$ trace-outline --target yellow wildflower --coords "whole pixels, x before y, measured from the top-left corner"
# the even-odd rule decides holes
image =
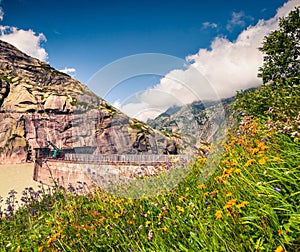
[[[216,219],[222,219],[222,213],[224,213],[220,210],[215,213]]]
[[[229,200],[223,208],[226,209],[230,208],[236,204],[237,200],[236,199],[233,199]]]
[[[179,201],[183,202],[185,198],[182,196],[179,198]]]
[[[263,151],[269,147],[267,146],[266,146],[264,142],[259,142],[258,144],[258,148],[262,151]]]
[[[147,228],[151,223],[150,221],[146,221],[146,223],[145,224]]]
[[[254,155],[259,152],[260,149],[258,148],[254,148],[252,149],[251,150],[251,154]]]
[[[274,252],[283,252],[285,250],[281,247],[283,246],[278,246]]]
[[[180,206],[176,206],[176,207],[178,211],[183,213],[184,212],[184,208]]]
[[[233,171],[237,174],[239,174],[241,171],[241,169],[236,169]]]
[[[167,232],[167,228],[165,227],[162,228],[163,232]]]
[[[244,201],[236,206],[239,208],[240,208],[244,207],[250,203],[246,201]]]
[[[203,184],[199,184],[201,185],[198,185],[198,189],[203,189],[207,187]]]
[[[245,164],[245,166],[251,166],[254,162],[256,160],[253,159],[248,160]]]
[[[47,244],[48,246],[61,235],[62,231],[58,231],[60,232],[55,233],[52,237],[48,239]]]
[[[52,242],[52,239],[50,237],[47,242],[48,247]]]
[[[121,216],[119,215],[121,214],[117,213],[112,217],[115,219],[119,218]]]
[[[42,252],[44,249],[43,245],[42,247],[41,245],[38,249],[38,252]]]
[[[277,162],[279,162],[281,159],[278,157],[274,157],[272,160],[272,161]]]
[[[226,197],[229,197],[233,195],[230,191],[229,193],[226,194]]]
[[[262,165],[266,163],[266,158],[263,158],[259,160],[258,163]]]
[[[158,219],[162,219],[162,215],[161,214],[157,216]]]
[[[224,171],[222,177],[225,178],[230,176],[234,170],[234,168],[229,168],[225,170]]]
[[[237,161],[236,160],[232,160],[231,163],[232,166],[238,166],[239,165]]]

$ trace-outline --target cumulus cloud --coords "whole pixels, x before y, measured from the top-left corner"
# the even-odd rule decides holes
[[[46,42],[46,38],[44,34],[42,33],[37,34],[32,30],[31,29],[27,30],[20,29],[16,27],[8,26],[4,26],[0,25],[0,40],[7,42],[13,45],[30,56],[37,58],[43,61],[47,61],[48,55],[44,48],[40,45],[44,42]],[[4,12],[1,6],[0,9],[0,21],[2,21],[4,16]],[[0,0],[0,5],[2,1]]]
[[[70,68],[66,67],[63,69],[59,70],[59,71],[73,76],[74,74],[75,76],[76,70],[75,68]]]
[[[215,23],[211,22],[204,22],[203,24],[202,22],[202,27],[203,29],[212,28],[214,29],[218,27],[219,26]]]
[[[29,29],[29,30],[18,29],[17,27],[5,26],[0,26],[0,40],[7,42],[15,46],[22,51],[31,56],[39,59],[45,62],[48,57],[48,55],[44,48],[40,45],[44,42],[46,42],[46,38],[44,34],[42,33],[36,34],[33,30]]]
[[[290,0],[277,10],[276,16],[268,20],[259,20],[255,26],[251,26],[241,32],[235,41],[231,41],[224,37],[217,37],[212,41],[210,49],[201,48],[197,53],[185,57],[191,64],[186,70],[174,70],[169,73],[155,86],[138,95],[139,103],[133,103],[127,102],[121,106],[121,110],[130,115],[145,121],[149,118],[154,118],[160,113],[173,105],[186,104],[190,103],[196,100],[202,100],[217,99],[229,97],[235,95],[237,91],[244,90],[251,87],[256,87],[262,84],[261,80],[257,78],[257,72],[259,67],[263,62],[263,55],[258,51],[258,47],[260,47],[264,37],[272,31],[278,28],[278,18],[285,16],[299,4],[299,0]],[[240,19],[236,17],[236,22],[238,25]]]

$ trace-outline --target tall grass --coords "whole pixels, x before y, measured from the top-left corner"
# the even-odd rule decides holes
[[[228,133],[226,139],[221,144],[221,159],[215,159],[212,154],[208,159],[200,157],[188,167],[189,172],[182,181],[160,195],[135,199],[114,195],[99,189],[90,192],[84,196],[77,193],[85,186],[80,183],[77,189],[71,188],[67,189],[55,187],[52,191],[42,188],[37,192],[31,189],[25,191],[23,197],[24,205],[15,212],[11,209],[3,212],[0,227],[0,247],[4,251],[211,251],[300,251],[300,147],[296,131],[299,124],[299,115],[294,110],[290,113],[278,107],[279,101],[264,99],[274,105],[267,104],[265,110],[254,110],[250,103],[262,95],[259,90],[238,96],[234,112],[240,115],[238,122]],[[280,88],[267,92],[268,87],[262,87],[264,96],[277,97],[273,92],[284,92],[285,86],[281,84]],[[292,129],[284,130],[285,122],[291,125]],[[272,107],[275,114],[265,113]],[[294,98],[285,100],[294,104]],[[13,204],[11,199],[7,208]],[[167,176],[160,177],[168,180]]]

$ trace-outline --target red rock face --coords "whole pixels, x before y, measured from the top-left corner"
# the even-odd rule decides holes
[[[161,154],[165,151],[167,139],[164,135],[143,123],[128,117],[91,92],[87,87],[69,76],[54,69],[45,63],[26,55],[10,44],[0,41],[0,163],[19,163],[33,160],[34,154],[34,148],[45,147],[49,140],[60,148],[70,148],[84,146],[96,146],[96,153],[107,154],[125,154],[143,152],[150,154]]]

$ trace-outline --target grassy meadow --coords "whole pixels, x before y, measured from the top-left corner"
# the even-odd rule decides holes
[[[228,130],[226,138],[219,143],[220,159],[214,160],[213,154],[207,158],[199,156],[189,167],[189,173],[180,183],[169,190],[156,196],[134,199],[114,195],[99,189],[94,190],[83,196],[78,193],[85,185],[79,185],[77,189],[69,190],[62,188],[49,189],[41,186],[38,191],[28,187],[23,193],[21,201],[22,206],[16,211],[14,203],[15,191],[10,191],[5,209],[1,209],[0,232],[0,251],[157,251],[273,251],[277,252],[290,251],[300,251],[300,155],[299,132],[300,120],[299,107],[299,78],[293,78],[262,86],[258,89],[238,94],[235,102],[231,106],[231,126]]]

